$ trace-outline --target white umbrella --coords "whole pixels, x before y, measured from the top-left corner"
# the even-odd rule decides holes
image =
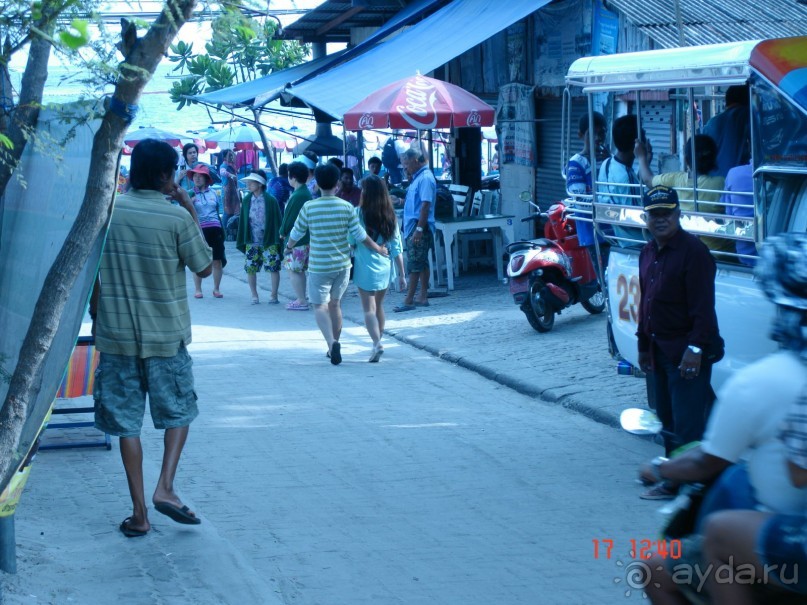
[[[233,148],[238,150],[245,149],[252,149],[254,145],[262,148],[263,144],[260,136],[256,129],[243,124],[236,127],[231,126],[213,134],[205,135],[204,139],[206,143],[209,142],[215,143],[223,149],[229,149]]]
[[[130,147],[134,147],[139,141],[147,139],[155,139],[164,141],[175,147],[182,145],[182,139],[189,139],[190,137],[179,135],[175,133],[152,127],[141,127],[126,133],[124,140],[125,144]]]

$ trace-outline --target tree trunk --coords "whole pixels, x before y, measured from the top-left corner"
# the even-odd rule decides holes
[[[8,129],[6,133],[14,147],[4,155],[4,161],[0,163],[0,198],[21,158],[30,133],[35,129],[39,114],[45,85],[48,74],[48,64],[51,48],[51,42],[37,35],[31,40],[28,58],[21,82],[20,98],[16,108],[12,111],[7,125]],[[45,31],[49,36],[53,31],[53,21],[48,20]],[[11,95],[9,86],[9,103]],[[47,2],[42,9],[46,10]]]
[[[19,354],[19,359],[9,384],[9,389],[0,411],[0,492],[7,485],[17,466],[31,446],[30,442],[21,442],[22,428],[27,419],[35,414],[41,422],[48,409],[31,409],[31,403],[40,389],[45,355],[54,339],[68,296],[86,262],[93,244],[101,234],[111,211],[116,182],[117,161],[128,124],[117,114],[107,111],[94,138],[86,190],[76,221],[48,274],[38,298],[33,317]],[[144,38],[137,41],[122,66],[122,74],[116,86],[114,96],[127,105],[136,105],[143,90],[179,29],[190,18],[197,0],[168,0],[161,13]]]
[[[274,155],[272,146],[267,137],[259,120],[259,111],[253,108],[253,113],[255,120],[255,125],[263,144],[266,157],[272,172],[274,176],[279,176],[279,171]],[[260,156],[258,153],[258,159]]]

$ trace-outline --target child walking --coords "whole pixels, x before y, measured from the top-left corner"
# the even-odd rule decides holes
[[[267,176],[263,170],[256,170],[241,180],[246,184],[248,190],[243,197],[236,241],[236,248],[245,254],[245,268],[252,297],[252,304],[256,305],[260,303],[257,288],[257,275],[261,268],[270,273],[271,292],[269,304],[278,304],[278,291],[280,279],[281,257],[279,247],[280,242],[279,233],[281,221],[280,209],[277,200],[266,191]]]

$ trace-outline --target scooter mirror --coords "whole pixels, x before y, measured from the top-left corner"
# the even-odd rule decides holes
[[[662,430],[662,423],[652,411],[638,408],[628,408],[621,413],[620,418],[620,423],[623,429],[633,434],[642,435],[654,435],[659,434]]]
[[[527,202],[531,201],[532,197],[529,191],[522,191],[519,195],[519,199],[523,202]]]

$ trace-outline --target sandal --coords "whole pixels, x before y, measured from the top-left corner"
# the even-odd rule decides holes
[[[675,499],[678,493],[678,489],[670,486],[665,482],[661,482],[655,486],[640,495],[640,498],[646,500],[671,500]]]
[[[203,294],[200,292],[198,292],[194,294],[194,298],[199,299],[203,298]]]
[[[300,304],[295,301],[293,301],[286,305],[286,310],[299,311],[308,311],[309,309],[308,304]]]
[[[253,305],[257,305],[259,304],[259,300],[257,297],[253,297],[251,301],[252,306]]]
[[[413,310],[415,310],[416,307],[413,305],[401,304],[401,305],[394,307],[393,310],[396,313],[405,312]]]
[[[272,305],[279,304],[280,301],[276,298],[268,300],[268,304]]]
[[[217,291],[213,291],[213,297],[216,298],[223,298],[223,294]]]

